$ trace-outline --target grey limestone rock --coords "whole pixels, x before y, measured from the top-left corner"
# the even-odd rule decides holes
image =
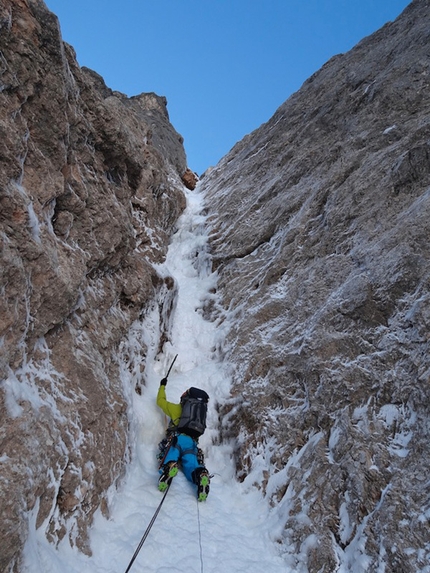
[[[251,478],[264,490],[283,517],[285,528],[280,538],[287,563],[296,571],[336,571],[341,563],[344,571],[427,572],[430,566],[429,503],[429,429],[430,379],[429,324],[430,294],[430,1],[414,0],[397,20],[388,24],[347,53],[332,58],[277,110],[268,122],[239,142],[202,181],[211,223],[211,246],[223,308],[212,312],[229,320],[229,332],[223,351],[234,366],[233,398],[223,409],[225,439],[235,439],[237,472],[241,480]],[[259,474],[252,462],[258,453]]]

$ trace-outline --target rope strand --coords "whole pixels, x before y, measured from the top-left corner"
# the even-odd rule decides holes
[[[197,515],[198,521],[199,539],[200,559],[201,569],[201,573],[204,573],[203,551],[202,546],[201,523],[200,518],[199,504],[199,502],[197,499]]]
[[[128,566],[125,573],[129,572],[137,556],[145,541],[148,536],[151,529],[160,511],[167,494],[170,488],[170,484],[169,484],[158,507],[153,516],[146,530],[143,535],[141,540]]]

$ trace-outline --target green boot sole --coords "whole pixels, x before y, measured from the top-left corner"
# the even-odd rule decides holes
[[[209,478],[207,475],[203,475],[200,480],[198,488],[198,501],[201,502],[206,500],[208,496],[209,490]]]

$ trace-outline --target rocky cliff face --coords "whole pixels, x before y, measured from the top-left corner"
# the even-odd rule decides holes
[[[121,387],[116,359],[119,344],[133,321],[173,289],[172,281],[160,278],[151,263],[162,261],[169,238],[185,203],[181,178],[187,169],[182,139],[169,122],[165,99],[149,93],[130,98],[110,90],[96,73],[78,67],[72,48],[62,42],[58,21],[41,0],[3,0],[0,7],[0,229],[1,252],[0,347],[1,356],[0,427],[0,547],[0,571],[13,567],[26,534],[27,512],[32,511],[37,526],[46,521],[53,541],[65,535],[64,520],[73,516],[75,527],[71,541],[87,552],[85,530],[108,487],[117,480],[127,456],[127,424],[125,389]]]
[[[282,106],[269,121],[239,143],[202,181],[212,225],[211,245],[224,307],[213,312],[233,315],[225,348],[226,358],[234,364],[234,397],[223,411],[225,439],[237,439],[236,456],[238,475],[263,488],[284,518],[285,528],[279,535],[287,563],[297,571],[376,571],[412,573],[429,570],[430,554],[429,519],[430,294],[430,68],[430,1],[415,0],[395,22],[388,24],[346,54],[334,57]]]
[[[233,397],[221,410],[223,439],[234,439],[238,476],[263,489],[286,526],[278,534],[287,565],[299,572],[360,571],[427,572],[430,559],[429,450],[430,315],[429,274],[430,128],[430,0],[415,0],[402,16],[345,54],[332,59],[277,111],[271,120],[239,143],[202,181],[212,228],[211,245],[223,307],[206,310],[229,325],[224,357],[233,365]],[[105,492],[118,478],[127,459],[127,393],[118,374],[120,345],[131,325],[149,309],[167,301],[160,315],[161,344],[174,288],[172,280],[159,277],[154,265],[165,257],[166,245],[184,205],[181,179],[192,188],[196,179],[187,166],[181,138],[169,123],[165,99],[150,93],[130,98],[109,89],[99,75],[77,65],[72,48],[62,42],[57,20],[40,0],[3,0],[0,7],[0,204],[1,277],[0,322],[0,505],[0,570],[16,571],[29,517],[38,525],[44,524],[53,543],[69,532],[71,542],[87,553],[86,529],[97,506],[106,509]]]

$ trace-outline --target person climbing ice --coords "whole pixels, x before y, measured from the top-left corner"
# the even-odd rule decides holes
[[[157,488],[162,492],[166,491],[177,474],[180,464],[187,479],[197,485],[197,495],[198,501],[205,501],[209,493],[210,475],[204,464],[203,452],[198,446],[198,439],[205,432],[206,424],[207,404],[210,398],[205,391],[192,387],[182,394],[179,404],[169,402],[166,397],[167,376],[160,381],[156,403],[170,419],[166,437],[159,445],[160,451],[158,456],[160,477]]]

